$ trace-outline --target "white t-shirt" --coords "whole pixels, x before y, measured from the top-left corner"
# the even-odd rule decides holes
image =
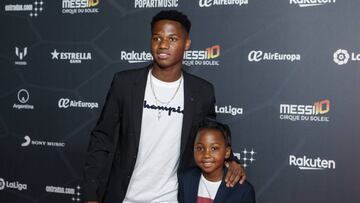
[[[199,183],[198,192],[197,203],[213,203],[214,200],[219,187],[221,183],[221,180],[216,182],[212,182],[207,180],[202,174]]]
[[[183,118],[184,100],[183,77],[174,82],[164,82],[157,79],[149,72],[146,87],[143,108],[142,121],[138,154],[134,170],[123,203],[157,203],[161,202],[165,203],[177,203],[177,191],[178,187],[177,170],[180,154],[181,133]],[[154,92],[159,101],[156,101],[151,85],[151,79]],[[160,103],[170,101],[170,103],[166,104]],[[171,100],[176,91],[175,97]]]

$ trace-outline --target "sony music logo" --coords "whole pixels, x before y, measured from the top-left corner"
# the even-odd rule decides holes
[[[23,147],[27,147],[31,145],[35,146],[39,146],[56,147],[65,147],[65,143],[63,142],[56,142],[44,141],[36,140],[32,140],[29,135],[25,135],[24,138],[24,142],[20,145]]]

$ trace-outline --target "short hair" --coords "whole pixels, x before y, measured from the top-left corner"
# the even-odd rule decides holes
[[[181,24],[182,26],[186,31],[189,34],[191,26],[191,22],[190,21],[186,15],[176,10],[163,10],[158,13],[152,18],[151,25],[151,30],[152,32],[155,24],[155,23],[161,20],[170,20],[175,21]]]
[[[228,147],[232,146],[231,145],[231,132],[229,126],[225,124],[218,122],[215,120],[210,118],[206,118],[206,119],[199,123],[196,133],[196,137],[197,137],[199,132],[203,130],[212,130],[219,131],[223,137],[225,142],[225,146]]]

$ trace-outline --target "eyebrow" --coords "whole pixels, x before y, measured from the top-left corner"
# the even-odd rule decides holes
[[[218,144],[220,145],[222,143],[216,142],[212,142],[214,143],[210,143],[211,145]],[[205,145],[202,143],[196,143],[193,145]]]
[[[179,34],[174,33],[170,33],[172,34],[169,34],[169,36],[179,36]],[[162,35],[159,33],[154,33],[151,35]]]

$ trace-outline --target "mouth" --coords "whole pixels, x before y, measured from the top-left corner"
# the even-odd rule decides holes
[[[203,161],[202,164],[204,168],[209,168],[213,166],[213,163],[208,161]]]
[[[158,53],[157,55],[159,59],[168,59],[170,56],[170,54],[168,53]]]

